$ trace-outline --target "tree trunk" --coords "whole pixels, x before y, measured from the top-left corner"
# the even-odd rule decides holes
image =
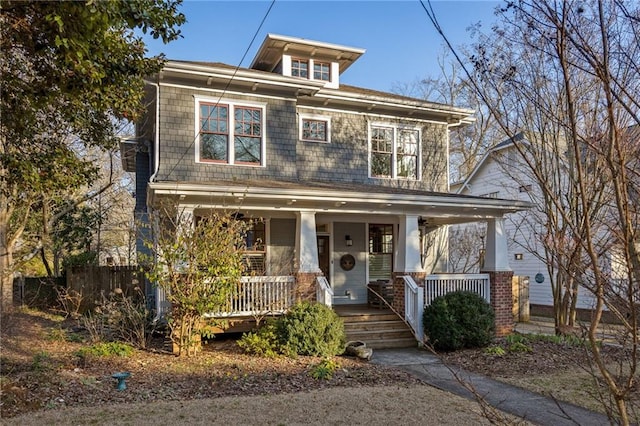
[[[1,279],[0,306],[0,313],[5,313],[11,311],[13,308],[13,273],[12,269],[13,263],[13,247],[8,246],[7,223],[0,223],[0,275]]]

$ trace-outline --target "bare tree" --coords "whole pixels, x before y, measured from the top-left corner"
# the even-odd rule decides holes
[[[444,104],[466,107],[475,110],[475,122],[450,133],[449,150],[450,174],[449,178],[452,182],[460,180],[470,174],[483,154],[490,148],[492,143],[499,141],[501,136],[500,129],[488,109],[482,102],[459,63],[444,48],[437,58],[440,74],[435,76],[431,75],[409,84],[397,83],[393,89],[394,93],[416,97]]]
[[[530,144],[516,144],[522,158],[535,178],[543,195],[547,222],[543,238],[549,264],[556,269],[556,286],[570,296],[576,285],[586,288],[594,299],[594,306],[586,334],[592,359],[608,392],[603,402],[611,421],[630,424],[634,410],[629,405],[629,396],[637,384],[638,342],[638,313],[640,266],[638,238],[639,220],[637,207],[639,189],[638,135],[640,96],[640,10],[637,4],[627,4],[617,0],[585,2],[567,1],[511,1],[499,11],[501,22],[492,33],[479,40],[470,59],[473,63],[473,81],[477,91],[507,136],[512,137],[524,130]],[[628,350],[629,356],[624,369],[613,369],[603,358],[596,333],[606,309],[623,327],[619,342]],[[425,8],[436,28],[440,29],[431,8]]]

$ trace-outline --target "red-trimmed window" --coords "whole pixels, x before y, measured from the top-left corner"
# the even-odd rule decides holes
[[[309,62],[305,60],[297,59],[292,59],[291,71],[291,75],[295,77],[299,77],[307,79],[309,78]]]
[[[324,120],[304,119],[302,121],[302,139],[305,140],[326,142],[328,141],[327,134],[328,123]]]
[[[314,80],[330,81],[330,67],[331,67],[330,63],[318,62],[314,62],[313,66],[314,72]]]
[[[235,118],[234,147],[235,161],[239,163],[261,164],[262,142],[262,110],[258,108],[241,107],[235,106]]]
[[[266,247],[265,243],[266,239],[265,222],[262,220],[252,220],[245,232],[244,238],[245,242],[245,250],[243,255],[243,259],[245,264],[245,274],[258,275],[264,275],[266,271]]]
[[[228,115],[229,109],[228,105],[201,102],[200,107],[200,159],[208,161],[228,162],[228,146],[229,136]]]
[[[217,103],[205,101],[198,101],[199,123],[199,152],[198,161],[232,164],[261,165],[263,161],[264,151],[264,136],[263,132],[264,108],[259,106],[236,105],[231,102],[224,103]]]

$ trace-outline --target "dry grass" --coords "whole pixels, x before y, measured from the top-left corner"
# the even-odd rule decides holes
[[[425,385],[406,372],[345,357],[336,357],[340,367],[329,381],[315,379],[309,374],[322,359],[312,357],[286,358],[261,358],[242,353],[233,340],[215,340],[195,359],[177,358],[163,351],[136,351],[130,357],[99,357],[80,360],[74,352],[90,344],[82,341],[83,333],[74,331],[75,322],[37,311],[23,311],[3,320],[0,361],[0,412],[4,424],[166,424],[176,422],[187,424],[382,424],[488,424],[475,403]],[[593,398],[594,382],[590,374],[582,369],[584,350],[575,347],[537,342],[530,352],[508,353],[501,357],[489,354],[484,350],[460,351],[442,356],[446,362],[525,388],[593,409],[601,409],[601,405]],[[117,392],[111,374],[117,371],[130,371],[132,375],[125,392]]]
[[[242,353],[233,340],[215,340],[195,359],[179,358],[162,351],[136,351],[128,357],[98,357],[82,360],[76,354],[78,349],[89,346],[86,333],[76,332],[76,322],[37,311],[22,311],[5,320],[2,330],[0,377],[1,390],[0,409],[4,424],[172,424],[356,424],[438,424],[452,422],[460,424],[490,424],[482,416],[477,404],[423,384],[406,372],[345,357],[335,357],[340,367],[330,380],[315,379],[309,374],[322,359],[312,357],[284,358],[261,358]],[[132,372],[125,391],[118,392],[111,374],[117,371]]]

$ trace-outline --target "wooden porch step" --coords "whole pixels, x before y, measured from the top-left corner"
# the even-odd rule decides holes
[[[335,310],[343,320],[345,327],[345,331],[348,341],[360,341],[365,342],[367,346],[374,349],[391,348],[409,347],[417,345],[416,340],[411,330],[395,313],[390,310],[382,310],[368,309],[361,307],[339,307]]]

